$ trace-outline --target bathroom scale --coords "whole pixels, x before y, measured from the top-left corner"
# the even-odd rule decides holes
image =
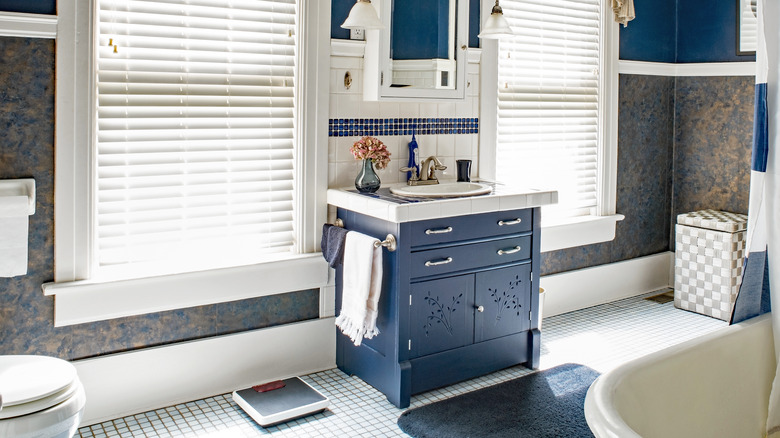
[[[262,427],[267,427],[326,410],[330,400],[298,377],[271,382],[232,392],[232,399]]]

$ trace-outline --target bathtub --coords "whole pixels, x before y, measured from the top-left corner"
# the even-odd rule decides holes
[[[589,427],[597,438],[612,437],[763,437],[767,414],[769,393],[776,368],[770,315],[763,315],[632,361],[602,375],[591,386],[585,399],[585,414]]]

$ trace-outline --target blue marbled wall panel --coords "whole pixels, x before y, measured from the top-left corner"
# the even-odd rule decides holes
[[[52,299],[44,297],[40,287],[42,283],[51,279],[53,270],[53,176],[54,60],[54,41],[41,39],[1,38],[0,46],[0,179],[34,178],[37,185],[37,198],[36,213],[29,218],[28,275],[0,279],[0,354],[44,351],[60,355],[66,347],[64,339],[57,337],[51,323],[53,315]]]
[[[53,280],[53,254],[54,84],[54,41],[45,39],[0,38],[0,154],[0,179],[34,177],[37,185],[36,213],[30,217],[29,269],[27,275],[10,278],[0,278],[0,354],[44,354],[70,359],[75,359],[289,323],[319,317],[319,290],[311,290],[205,306],[58,328],[53,327],[53,298],[43,296],[40,284]]]
[[[617,212],[627,217],[618,224],[612,250],[612,261],[621,261],[669,250],[666,239],[670,218],[673,167],[674,126],[673,122],[674,100],[674,78],[654,76],[620,75],[620,104],[618,136]]]
[[[675,161],[673,211],[673,224],[677,214],[707,208],[745,213],[748,209],[754,99],[754,77],[679,77],[677,81],[675,111]]]
[[[546,275],[635,258],[668,250],[668,232],[670,224],[673,144],[674,134],[674,78],[653,76],[620,75],[619,88],[620,98],[619,102],[617,200],[616,211],[626,216],[625,220],[617,223],[616,237],[613,241],[550,252],[542,254],[542,275]]]

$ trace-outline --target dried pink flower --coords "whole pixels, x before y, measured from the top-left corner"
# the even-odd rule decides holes
[[[367,159],[371,160],[375,165],[377,169],[382,169],[386,168],[390,161],[390,153],[381,141],[374,137],[366,136],[355,142],[351,148],[351,152],[355,158],[360,160]]]

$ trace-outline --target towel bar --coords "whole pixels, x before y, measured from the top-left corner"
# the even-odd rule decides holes
[[[397,243],[395,238],[393,234],[388,234],[383,242],[378,240],[374,243],[374,247],[378,247],[381,246],[386,247],[388,251],[393,252],[397,249]]]
[[[374,247],[384,246],[390,252],[396,251],[397,247],[397,243],[396,239],[392,234],[388,234],[383,242],[378,240],[378,238],[374,244]],[[334,222],[334,226],[343,228],[344,226],[343,219],[337,218]]]

